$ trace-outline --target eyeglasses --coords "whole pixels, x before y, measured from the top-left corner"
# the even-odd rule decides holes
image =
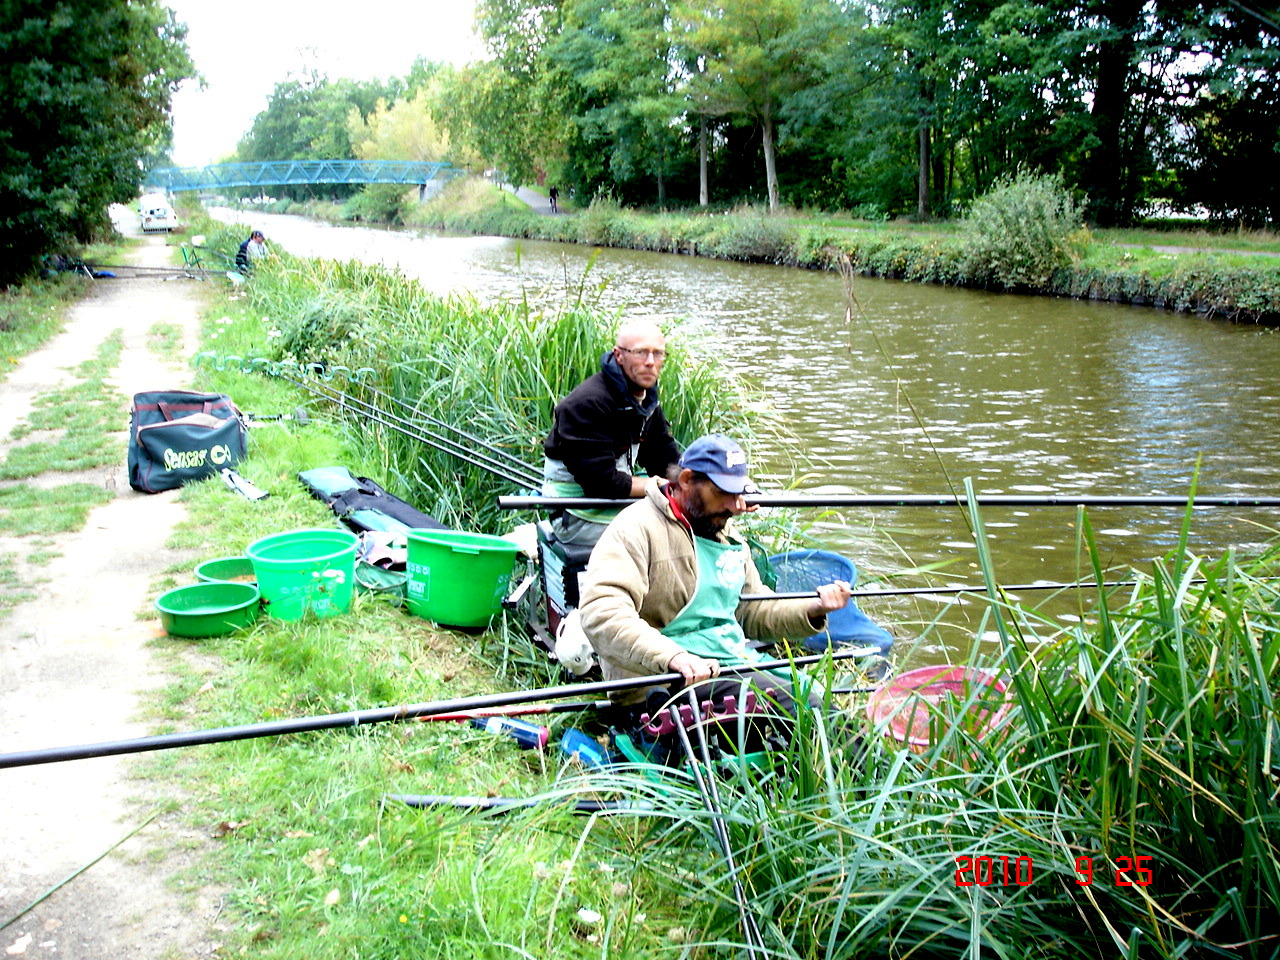
[[[659,362],[663,361],[666,355],[665,350],[655,349],[631,348],[617,347],[617,349],[638,359],[646,359],[651,357],[654,361]]]

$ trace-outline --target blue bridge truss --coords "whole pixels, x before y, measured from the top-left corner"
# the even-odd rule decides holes
[[[177,192],[251,186],[357,183],[425,184],[434,180],[445,180],[462,172],[443,162],[337,160],[307,160],[217,164],[198,167],[179,167],[157,168],[148,175],[146,190]]]

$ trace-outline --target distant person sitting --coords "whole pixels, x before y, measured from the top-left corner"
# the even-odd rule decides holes
[[[666,354],[666,340],[658,326],[650,321],[633,321],[619,329],[615,348],[601,357],[601,369],[581,383],[555,408],[553,428],[544,443],[544,491],[548,496],[616,499],[639,498],[644,494],[645,479],[635,475],[639,467],[650,477],[668,478],[678,463],[679,452],[658,400],[658,379]],[[552,527],[561,543],[593,546],[617,509],[569,509],[552,514]]]
[[[253,269],[254,261],[261,259],[267,255],[267,251],[264,234],[258,230],[254,230],[249,237],[240,246],[235,259],[235,264],[238,271],[247,274]]]

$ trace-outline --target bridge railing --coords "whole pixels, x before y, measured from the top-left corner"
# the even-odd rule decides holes
[[[216,164],[194,167],[177,167],[157,168],[149,174],[146,189],[173,192],[241,187],[314,184],[362,183],[425,184],[436,179],[447,179],[462,173],[446,162],[343,160],[298,160]]]

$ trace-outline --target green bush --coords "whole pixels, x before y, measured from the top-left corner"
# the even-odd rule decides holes
[[[369,184],[345,203],[343,207],[343,219],[396,224],[404,222],[405,206],[412,194],[403,185],[393,184]]]
[[[964,271],[974,282],[998,284],[1006,289],[1045,289],[1055,270],[1070,265],[1072,237],[1082,228],[1082,213],[1059,176],[1035,175],[1023,171],[975,201],[965,219]]]

